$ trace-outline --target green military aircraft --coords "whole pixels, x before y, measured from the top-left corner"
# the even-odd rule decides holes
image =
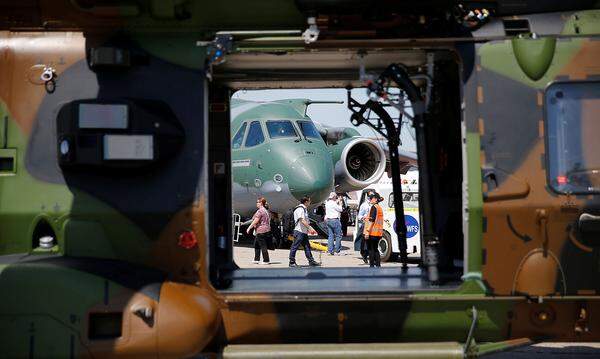
[[[379,180],[386,170],[386,154],[384,149],[375,139],[363,137],[356,129],[348,127],[327,127],[312,120],[306,113],[307,107],[312,104],[332,102],[303,99],[290,99],[268,102],[256,102],[232,99],[232,140],[231,138],[234,211],[244,217],[251,215],[255,210],[255,199],[263,195],[268,201],[272,212],[281,213],[297,205],[300,198],[310,196],[314,205],[323,202],[331,191],[342,193],[359,190]],[[408,152],[401,152],[400,161],[405,164],[416,164],[416,154]]]

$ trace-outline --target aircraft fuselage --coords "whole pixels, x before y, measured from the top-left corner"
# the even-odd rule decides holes
[[[232,163],[234,211],[244,217],[252,214],[256,210],[255,202],[258,197],[266,197],[271,211],[281,213],[296,206],[304,195],[311,197],[313,203],[323,202],[334,187],[334,167],[332,153],[316,130],[310,118],[304,115],[291,106],[279,103],[254,104],[241,105],[251,108],[232,118]]]

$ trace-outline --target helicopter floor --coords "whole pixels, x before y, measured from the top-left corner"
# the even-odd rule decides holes
[[[279,293],[283,294],[312,293],[401,293],[429,290],[440,290],[456,288],[460,283],[459,274],[441,276],[441,284],[433,286],[427,277],[427,270],[416,266],[412,266],[405,269],[398,267],[390,267],[372,268],[368,267],[350,268],[332,268],[312,267],[290,268],[252,269],[240,269],[233,271],[230,278],[232,282],[231,286],[223,291],[229,293]]]

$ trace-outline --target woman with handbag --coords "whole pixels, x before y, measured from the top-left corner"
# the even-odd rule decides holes
[[[254,264],[263,264],[267,265],[270,264],[269,258],[267,241],[271,235],[270,230],[270,217],[269,212],[266,207],[268,203],[264,197],[260,197],[256,202],[257,210],[254,215],[252,221],[247,230],[248,235],[255,227],[255,238],[254,245],[255,251]],[[262,251],[263,262],[260,262],[260,255]]]

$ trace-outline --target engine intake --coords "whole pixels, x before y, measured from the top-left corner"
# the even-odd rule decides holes
[[[360,138],[354,138],[345,145],[335,166],[336,188],[336,192],[346,192],[359,190],[379,180],[385,171],[386,165],[386,157],[384,151],[378,143],[370,139]]]

